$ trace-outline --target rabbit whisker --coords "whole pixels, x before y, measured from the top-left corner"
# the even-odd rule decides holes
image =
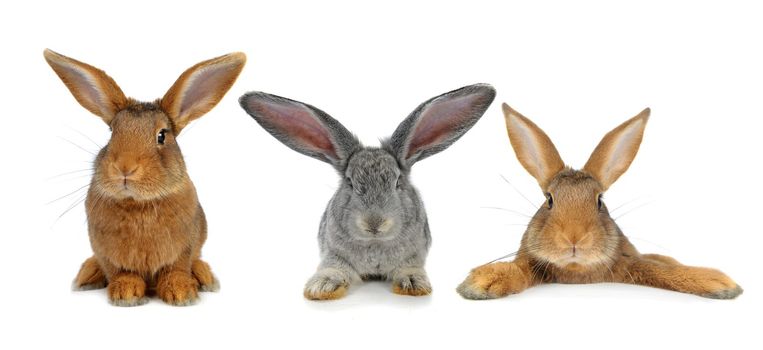
[[[88,183],[84,185],[69,193],[55,199],[46,203],[45,204],[45,205],[49,205],[60,200],[70,196],[84,189],[90,185],[90,183]]]
[[[85,171],[93,171],[93,169],[89,168],[87,169],[82,169],[66,172],[53,176],[47,178],[44,180],[50,180],[58,178],[66,175],[84,172]]]
[[[521,212],[509,209],[498,207],[486,206],[482,206],[481,209],[491,209],[504,211],[512,213],[523,216],[528,218],[532,218],[532,216],[526,214]]]
[[[617,220],[630,213],[634,211],[652,203],[654,202],[652,201],[648,202],[647,202],[632,208],[625,212],[626,213],[621,214],[613,219],[613,220]]]
[[[102,146],[97,143],[92,139],[85,134],[69,126],[68,128],[73,131],[74,131],[84,137],[100,149],[103,148]]]
[[[627,201],[626,202],[619,205],[613,209],[609,211],[610,213],[611,214],[620,209],[643,198],[644,197],[638,197]]]
[[[76,207],[83,202],[84,202],[87,197],[87,193],[86,193],[82,195],[71,205],[61,214],[58,216],[55,222],[56,223],[66,214],[74,208]]]
[[[60,139],[71,144],[72,145],[82,150],[95,157],[96,155],[96,153],[94,153],[91,151],[69,140],[59,136]]]
[[[522,192],[518,190],[518,188],[511,183],[503,174],[500,174],[500,177],[507,183],[522,197],[534,208],[537,210],[538,208],[538,206],[536,205],[525,196]]]
[[[479,266],[483,266],[488,265],[503,259],[514,256],[521,253],[529,253],[533,251],[541,246],[540,242],[539,244],[534,245],[530,246],[524,246],[520,247],[520,249],[516,251],[503,256],[486,263]]]

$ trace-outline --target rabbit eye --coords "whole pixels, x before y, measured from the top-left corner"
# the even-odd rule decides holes
[[[158,134],[157,136],[157,140],[158,144],[164,144],[165,142],[166,135],[167,129],[161,129]]]
[[[602,194],[599,194],[597,200],[598,209],[601,210],[603,205],[603,200],[602,202],[603,196]]]
[[[550,193],[546,193],[547,201],[547,203],[548,209],[552,209],[554,201],[553,202],[553,197]]]

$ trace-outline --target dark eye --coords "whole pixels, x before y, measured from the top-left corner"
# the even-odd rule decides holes
[[[157,140],[158,144],[164,144],[167,130],[165,129],[161,129],[158,134],[157,136]]]
[[[599,194],[597,200],[598,209],[601,210],[603,205],[603,200],[602,202],[603,196],[602,194]]]
[[[548,209],[552,209],[554,201],[553,202],[553,197],[550,193],[546,193],[547,201],[547,203]]]

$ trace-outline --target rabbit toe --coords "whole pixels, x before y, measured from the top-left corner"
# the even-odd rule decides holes
[[[423,296],[431,294],[432,288],[427,276],[421,271],[417,271],[407,274],[403,274],[394,278],[393,279],[393,293],[401,295],[418,296]]]
[[[341,298],[346,295],[349,285],[338,270],[330,269],[323,269],[317,273],[306,283],[304,291],[304,298],[311,300],[333,300]]]
[[[145,296],[146,285],[144,280],[140,277],[136,275],[118,275],[108,285],[108,291],[109,301],[112,305],[125,307],[136,306],[145,304],[149,301]]]
[[[199,285],[197,280],[187,273],[181,272],[173,272],[161,278],[157,286],[157,294],[162,300],[168,304],[176,306],[188,306],[196,304],[198,301],[198,289]]]

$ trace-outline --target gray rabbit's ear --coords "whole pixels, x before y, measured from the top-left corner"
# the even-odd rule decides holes
[[[357,138],[340,123],[321,110],[307,104],[281,97],[260,92],[250,92],[240,97],[239,101],[242,108],[266,130],[283,143],[294,150],[306,155],[326,162],[332,165],[340,171],[346,166],[347,159],[361,146]]]
[[[485,84],[475,84],[458,89],[433,98],[425,102],[415,109],[398,127],[390,139],[385,142],[385,146],[396,155],[403,166],[409,168],[416,162],[444,150],[457,140],[473,126],[485,112],[495,98],[496,91],[492,86]]]

